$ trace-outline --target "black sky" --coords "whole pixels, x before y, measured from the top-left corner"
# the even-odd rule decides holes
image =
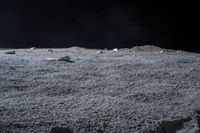
[[[136,45],[155,45],[166,48],[181,49],[183,50],[200,52],[198,29],[199,25],[198,20],[199,14],[198,3],[187,2],[181,1],[180,3],[167,1],[133,1],[135,0],[129,1],[124,0],[119,1],[115,0],[105,1],[101,0],[56,0],[52,1],[40,0],[6,0],[0,2],[0,47],[9,47],[18,48],[35,46],[36,47],[64,47],[77,46],[93,48],[99,48],[132,47]]]

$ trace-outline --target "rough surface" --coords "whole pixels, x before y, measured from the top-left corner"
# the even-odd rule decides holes
[[[131,49],[120,49],[116,52],[109,50],[105,50],[100,54],[96,50],[92,50],[75,47],[67,49],[53,49],[53,52],[48,52],[43,49],[15,49],[16,54],[12,55],[5,54],[5,49],[0,50],[0,133],[27,133],[31,132],[44,133],[55,132],[59,133],[63,132],[84,133],[163,133],[174,133],[199,132],[200,88],[200,61],[197,59],[200,58],[200,54],[181,51],[177,52],[172,50],[168,50],[162,49],[152,46],[145,46]],[[68,56],[74,61],[73,63],[58,61],[57,59]],[[165,50],[165,55],[159,52]]]

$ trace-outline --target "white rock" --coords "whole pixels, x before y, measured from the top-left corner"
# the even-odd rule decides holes
[[[118,52],[118,49],[116,48],[113,49],[114,52]]]
[[[162,51],[161,49],[160,53],[164,53],[163,49]]]
[[[29,49],[34,50],[36,49],[36,47],[32,47]]]

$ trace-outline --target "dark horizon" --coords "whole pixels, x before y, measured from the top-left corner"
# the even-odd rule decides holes
[[[12,0],[0,1],[0,48],[27,48],[31,47],[52,48],[62,48],[74,46],[77,46],[89,48],[106,48],[110,49],[115,48],[129,48],[142,45],[155,45],[163,48],[167,48],[179,50],[183,50],[195,52],[200,52],[200,48],[199,44],[200,40],[198,36],[198,10],[197,3],[187,2],[175,3],[168,1],[166,2],[162,1],[147,1],[149,2],[141,1],[100,1],[84,0],[86,1],[70,0],[66,1],[62,0],[54,1],[37,1],[29,0],[31,1],[20,0],[16,1]]]

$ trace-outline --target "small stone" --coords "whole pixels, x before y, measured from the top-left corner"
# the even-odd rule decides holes
[[[14,51],[10,51],[6,52],[6,54],[16,54],[16,52]]]
[[[196,70],[193,68],[189,69],[192,70]]]
[[[74,61],[73,62],[69,56],[65,56],[60,58],[59,57],[58,61],[63,61],[73,63]]]
[[[114,52],[118,52],[118,49],[116,48],[113,49]]]
[[[198,61],[200,61],[200,58],[197,58]]]

